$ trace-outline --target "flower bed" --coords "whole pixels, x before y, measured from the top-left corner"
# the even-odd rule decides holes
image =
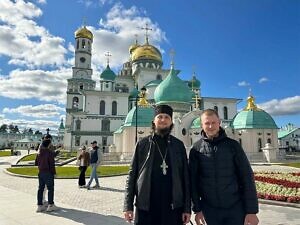
[[[255,174],[255,179],[258,196],[259,198],[264,199],[289,202],[296,203],[300,203],[300,173],[268,173],[260,172]]]

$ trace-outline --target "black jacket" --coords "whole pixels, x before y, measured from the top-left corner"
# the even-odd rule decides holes
[[[151,176],[153,161],[155,147],[153,143],[152,136],[147,136],[137,143],[134,155],[131,164],[128,177],[126,182],[124,206],[124,211],[133,211],[134,197],[135,199],[135,206],[139,209],[148,211],[150,207]],[[178,139],[170,135],[170,140],[168,144],[171,167],[172,175],[172,209],[183,207],[183,211],[187,213],[191,213],[191,205],[189,183],[189,179],[187,157],[185,148],[182,142]]]
[[[55,163],[55,152],[49,149],[49,147],[44,147],[42,144],[39,148],[39,152],[36,157],[35,161],[35,165],[39,166],[38,167],[39,172],[48,172],[54,175],[56,174]]]
[[[229,208],[238,202],[242,200],[246,214],[254,213],[252,214],[258,213],[258,202],[256,190],[253,173],[249,162],[242,148],[238,142],[227,137],[225,132],[221,127],[220,129],[219,136],[211,140],[207,139],[204,132],[201,132],[202,138],[194,144],[190,152],[189,159],[189,164],[191,183],[191,194],[193,206],[193,211],[198,212],[202,210],[202,204],[207,204],[212,207],[221,208]]]

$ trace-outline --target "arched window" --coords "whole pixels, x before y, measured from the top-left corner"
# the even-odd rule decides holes
[[[262,141],[260,137],[258,140],[258,152],[261,152],[262,151],[261,147],[262,149]]]
[[[75,136],[75,146],[80,146],[80,136]]]
[[[100,103],[100,115],[105,115],[105,101],[101,100]]]
[[[79,101],[78,97],[73,97],[72,104],[72,108],[78,108],[79,106]]]
[[[82,40],[82,48],[85,48],[86,47],[85,40]]]
[[[214,106],[214,110],[218,113],[218,107],[216,106]]]
[[[102,125],[101,123],[102,127],[101,125],[102,128],[102,131],[110,131],[110,121],[107,119],[105,119],[101,121]]]
[[[112,103],[112,115],[117,115],[117,103],[118,102],[114,101]]]
[[[271,138],[268,138],[267,141],[267,143],[271,144]]]
[[[77,40],[77,50],[79,47],[79,40]]]
[[[80,84],[80,90],[83,90],[83,84]]]
[[[75,126],[75,130],[80,130],[81,128],[81,122],[78,118],[78,120],[76,120]]]
[[[182,130],[182,135],[185,136],[186,134],[186,129],[184,127]]]
[[[228,109],[225,105],[223,109],[224,111],[224,119],[227,120],[228,118]]]
[[[162,80],[162,75],[158,74],[157,73],[156,80]]]
[[[88,43],[88,51],[91,51],[91,44],[89,40]]]

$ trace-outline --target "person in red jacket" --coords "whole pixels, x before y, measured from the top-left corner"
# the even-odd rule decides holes
[[[39,171],[38,175],[39,185],[37,195],[38,207],[36,211],[41,212],[45,210],[49,212],[56,210],[57,208],[54,203],[54,177],[56,173],[55,166],[55,152],[50,149],[49,148],[49,147],[51,143],[51,135],[47,134],[43,139],[43,140],[39,148],[39,152],[36,158],[36,164],[38,167],[38,171]],[[47,186],[48,192],[48,205],[47,210],[43,205],[43,194],[45,187],[46,186]]]

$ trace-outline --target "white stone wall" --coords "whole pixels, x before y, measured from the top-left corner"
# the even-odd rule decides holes
[[[218,107],[218,112],[220,119],[224,119],[224,107],[226,106],[228,110],[228,119],[233,119],[233,118],[237,113],[237,108],[236,104],[237,100],[228,99],[224,98],[204,98],[203,101],[204,99],[203,106],[204,104],[204,109],[208,109],[209,108],[214,109],[214,105]]]

